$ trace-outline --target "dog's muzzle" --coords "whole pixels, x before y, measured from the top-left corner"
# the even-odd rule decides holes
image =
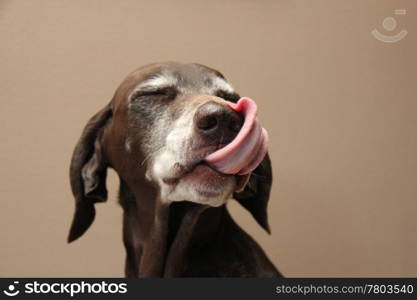
[[[255,102],[249,98],[241,98],[237,103],[227,102],[227,105],[235,112],[241,115],[244,119],[243,125],[234,139],[224,147],[207,156],[205,160],[211,167],[220,172],[226,174],[234,174],[243,175],[248,174],[254,170],[262,161],[267,153],[268,135],[267,131],[261,126],[257,118],[257,106]],[[209,127],[208,133],[212,128],[217,128],[219,123],[214,121],[202,121],[203,127]],[[235,129],[233,118],[229,123],[225,122],[222,126],[227,126]]]
[[[243,117],[225,104],[221,104],[217,102],[208,102],[198,108],[194,116],[194,129],[198,135],[204,139],[207,144],[212,145],[219,145],[223,147],[234,139],[240,130],[243,124]]]

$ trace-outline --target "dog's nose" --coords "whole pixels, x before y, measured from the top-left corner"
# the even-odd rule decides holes
[[[199,107],[195,114],[194,119],[195,128],[198,133],[206,137],[210,138],[210,140],[224,144],[231,142],[241,128],[243,123],[243,117],[225,105],[214,102],[209,102]]]

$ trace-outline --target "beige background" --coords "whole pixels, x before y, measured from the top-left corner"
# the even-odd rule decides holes
[[[261,121],[271,134],[270,150],[276,178],[269,208],[272,236],[263,233],[247,213],[235,203],[229,204],[234,216],[240,224],[256,238],[283,273],[288,276],[417,276],[417,57],[417,1],[193,1],[0,1],[0,8],[0,242],[0,276],[123,276],[124,257],[121,236],[121,210],[116,203],[117,179],[113,171],[109,179],[110,201],[98,206],[98,215],[95,223],[85,236],[70,246],[65,242],[73,210],[73,202],[68,179],[69,160],[74,146],[87,119],[109,101],[116,87],[127,73],[138,66],[156,61],[173,60],[202,63],[220,70],[228,77],[240,93],[254,98],[259,103]],[[370,31],[377,27],[383,34],[382,19],[393,15],[399,23],[393,34],[405,28],[410,32],[405,39],[395,44],[383,43],[373,38]],[[407,8],[407,16],[394,16],[395,8]]]

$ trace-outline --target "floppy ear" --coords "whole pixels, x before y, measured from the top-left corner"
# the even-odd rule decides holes
[[[249,211],[261,227],[269,233],[270,233],[267,212],[267,207],[269,199],[272,182],[272,174],[271,163],[268,152],[260,165],[254,170],[250,176],[249,180],[243,191],[234,194],[234,198],[244,207]]]
[[[73,194],[75,198],[75,211],[71,227],[68,238],[68,242],[71,242],[78,238],[89,228],[93,221],[95,216],[94,203],[107,201],[106,177],[107,173],[107,164],[102,153],[102,141],[103,129],[111,117],[112,112],[109,104],[90,119],[85,128],[74,150],[70,167],[70,181]]]

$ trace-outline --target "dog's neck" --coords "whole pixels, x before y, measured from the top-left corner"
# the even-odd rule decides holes
[[[136,188],[130,189],[127,184],[121,181],[119,199],[124,211],[124,226],[130,228],[124,228],[126,242],[132,245],[137,259],[135,269],[139,270],[137,276],[144,277],[176,277],[182,275],[187,263],[186,259],[189,248],[195,246],[199,247],[209,243],[214,239],[218,238],[222,225],[229,215],[224,205],[216,208],[184,201],[182,202],[166,203],[157,197],[157,192],[147,185],[138,184]]]

